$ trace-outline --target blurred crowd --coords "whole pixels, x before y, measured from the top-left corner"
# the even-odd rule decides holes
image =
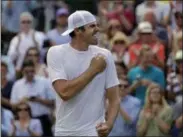
[[[183,91],[183,50],[182,52],[183,44],[182,37],[183,21],[182,0],[169,0],[165,1],[147,0],[130,0],[126,1],[122,0],[97,0],[88,0],[88,3],[97,3],[90,5],[85,1],[81,1],[86,7],[79,7],[84,10],[89,5],[92,13],[96,16],[100,30],[98,37],[98,46],[105,48],[111,51],[115,62],[118,75],[120,82],[120,93],[121,101],[119,113],[110,135],[113,136],[165,136],[169,135],[177,137],[183,136],[183,109],[182,105]],[[60,36],[67,28],[67,18],[81,2],[72,3],[71,0],[55,1],[33,1],[29,0],[25,1],[6,0],[1,3],[2,10],[1,31],[2,36],[1,49],[1,132],[2,136],[53,136],[55,119],[55,93],[48,75],[46,60],[46,55],[48,50],[51,46],[69,43],[71,39],[70,36]]]

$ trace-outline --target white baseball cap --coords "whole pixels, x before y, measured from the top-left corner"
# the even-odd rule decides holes
[[[138,26],[138,31],[141,33],[152,33],[153,32],[152,27],[152,26],[149,22],[145,21],[141,22]]]
[[[75,29],[82,26],[86,25],[90,23],[96,22],[96,19],[94,15],[87,11],[83,10],[78,10],[80,11],[77,11],[71,14],[68,18],[68,28],[64,33],[63,31],[62,36],[65,36],[69,34],[75,30],[73,29]]]

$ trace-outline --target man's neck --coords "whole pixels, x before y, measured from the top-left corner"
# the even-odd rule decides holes
[[[88,44],[81,39],[72,39],[71,44],[71,46],[75,49],[79,51],[87,51],[89,46]]]
[[[148,0],[147,2],[146,0],[146,5],[150,7],[155,6],[155,1],[152,1]]]
[[[140,66],[142,69],[143,70],[147,70],[148,66],[147,66],[142,63],[141,62]]]

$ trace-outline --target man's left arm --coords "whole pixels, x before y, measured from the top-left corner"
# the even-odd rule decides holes
[[[117,75],[115,64],[111,53],[109,52],[108,51],[107,61],[106,59],[107,64],[106,71],[106,79],[105,83],[106,95],[106,100],[108,101],[107,106],[107,111],[106,122],[102,123],[99,123],[96,127],[97,131],[100,137],[101,136],[107,136],[111,130],[115,121],[116,117],[118,113],[120,104],[119,93],[118,84],[119,86],[119,81]]]

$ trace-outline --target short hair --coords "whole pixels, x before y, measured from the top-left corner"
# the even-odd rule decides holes
[[[75,36],[75,32],[74,31],[72,32],[68,35],[72,38],[76,37]],[[79,29],[83,31],[85,30],[85,27],[83,26],[76,28]]]
[[[35,66],[32,60],[28,59],[25,59],[23,63],[22,68],[23,69],[26,67],[35,67]]]
[[[143,56],[145,52],[151,51],[151,48],[147,45],[142,45],[141,49],[140,47],[140,52],[139,56],[142,57]]]
[[[39,53],[37,54],[40,55],[40,52],[38,48],[36,47],[31,47],[27,50],[26,54],[26,58],[27,57],[30,50],[35,50]]]
[[[7,69],[8,69],[8,65],[3,61],[1,61],[1,66],[3,66]]]

